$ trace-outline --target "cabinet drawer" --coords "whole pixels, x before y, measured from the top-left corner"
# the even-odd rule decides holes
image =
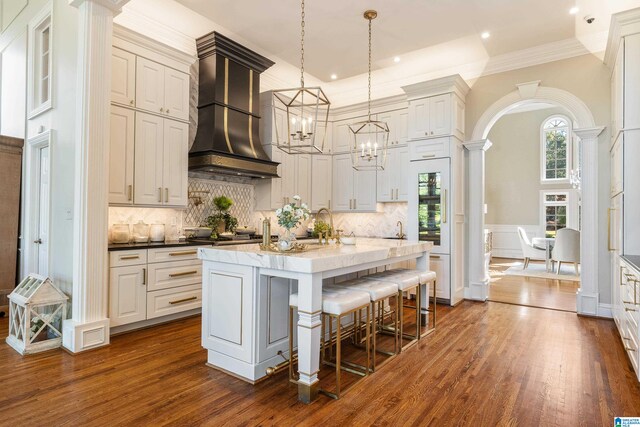
[[[151,319],[202,307],[202,294],[201,285],[191,285],[177,288],[147,292],[147,319]]]
[[[409,150],[410,160],[424,160],[433,158],[450,157],[450,137],[444,137],[442,138],[437,138],[422,140],[411,141],[409,144]]]
[[[169,261],[174,261],[193,260],[197,259],[197,250],[198,246],[190,246],[188,247],[158,248],[159,249],[149,249],[148,260],[149,263],[153,263]]]
[[[167,262],[163,263],[149,264],[148,269],[148,283],[147,287],[148,291],[153,291],[178,287],[180,286],[201,284],[202,280],[202,261],[197,260],[191,260]]]
[[[138,265],[147,264],[147,252],[146,248],[141,250],[119,251],[110,251],[109,254],[110,267],[118,267]]]
[[[637,376],[640,376],[639,365],[639,356],[638,354],[639,350],[637,330],[637,327],[634,329],[631,324],[627,320],[626,326],[623,330],[623,344],[626,351],[631,361]]]

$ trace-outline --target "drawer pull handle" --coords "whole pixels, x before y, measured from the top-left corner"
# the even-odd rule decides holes
[[[199,299],[198,298],[197,296],[193,296],[191,297],[173,301],[169,301],[169,304],[173,305],[191,301]]]
[[[425,155],[422,155],[422,158],[433,158],[437,155],[433,154],[429,154]]]
[[[169,256],[181,256],[192,255],[196,255],[197,253],[197,251],[195,250],[193,251],[189,251],[173,252],[169,253]]]
[[[638,311],[636,309],[632,309],[625,307],[625,311],[628,312],[634,312]]]
[[[440,256],[434,255],[430,255],[430,258],[435,259],[440,259]]]
[[[139,259],[139,255],[129,255],[127,256],[122,256],[121,255],[120,260],[128,260]]]
[[[175,273],[169,274],[169,277],[172,278],[186,276],[193,275],[199,273],[195,270],[191,271],[187,271],[185,272]]]
[[[629,348],[625,346],[625,350],[629,351],[636,352],[636,350],[631,348]]]
[[[147,283],[147,269],[145,268],[143,268],[143,274],[142,281],[142,285],[146,285]]]

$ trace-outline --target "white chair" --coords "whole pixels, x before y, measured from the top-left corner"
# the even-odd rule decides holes
[[[522,227],[518,227],[518,233],[521,247],[523,254],[523,269],[527,268],[531,259],[536,260],[542,260],[546,261],[546,251],[543,249],[536,248],[530,241],[525,231]]]
[[[557,230],[555,245],[552,254],[552,259],[558,262],[557,274],[560,274],[560,269],[563,262],[569,262],[574,264],[575,271],[577,276],[579,275],[578,265],[580,262],[580,232],[576,230],[567,228]]]

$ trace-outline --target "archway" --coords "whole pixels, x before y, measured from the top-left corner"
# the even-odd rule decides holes
[[[467,170],[469,186],[468,191],[469,197],[468,202],[469,224],[468,285],[465,296],[468,299],[486,301],[488,293],[488,273],[485,268],[484,255],[484,153],[492,146],[487,137],[492,126],[509,110],[529,103],[542,102],[556,105],[565,109],[574,122],[573,134],[581,141],[582,167],[582,237],[581,241],[582,275],[581,285],[578,291],[576,304],[578,314],[598,316],[598,262],[597,253],[598,243],[597,215],[598,164],[597,147],[598,137],[605,127],[597,127],[590,109],[577,97],[569,92],[556,88],[540,86],[540,80],[516,85],[516,89],[495,102],[484,112],[475,125],[471,140],[464,144],[469,152]]]

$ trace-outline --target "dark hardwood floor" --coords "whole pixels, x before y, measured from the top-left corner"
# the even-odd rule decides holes
[[[536,307],[548,308],[576,312],[576,294],[580,282],[508,275],[503,274],[508,268],[522,261],[518,260],[493,257],[490,266],[489,300],[499,302]]]
[[[370,376],[361,380],[337,402],[324,396],[309,406],[298,403],[296,386],[288,383],[285,372],[253,386],[205,366],[206,355],[200,344],[200,318],[190,318],[161,326],[114,337],[110,346],[74,356],[58,350],[25,357],[18,355],[3,342],[0,346],[0,424],[10,426],[76,425],[80,426],[205,425],[479,425],[484,426],[507,425],[538,426],[612,425],[614,416],[640,416],[640,386],[634,376],[612,321],[580,317],[572,313],[497,303],[464,302],[455,308],[439,307],[438,330]],[[0,337],[6,336],[8,319],[0,319]]]

